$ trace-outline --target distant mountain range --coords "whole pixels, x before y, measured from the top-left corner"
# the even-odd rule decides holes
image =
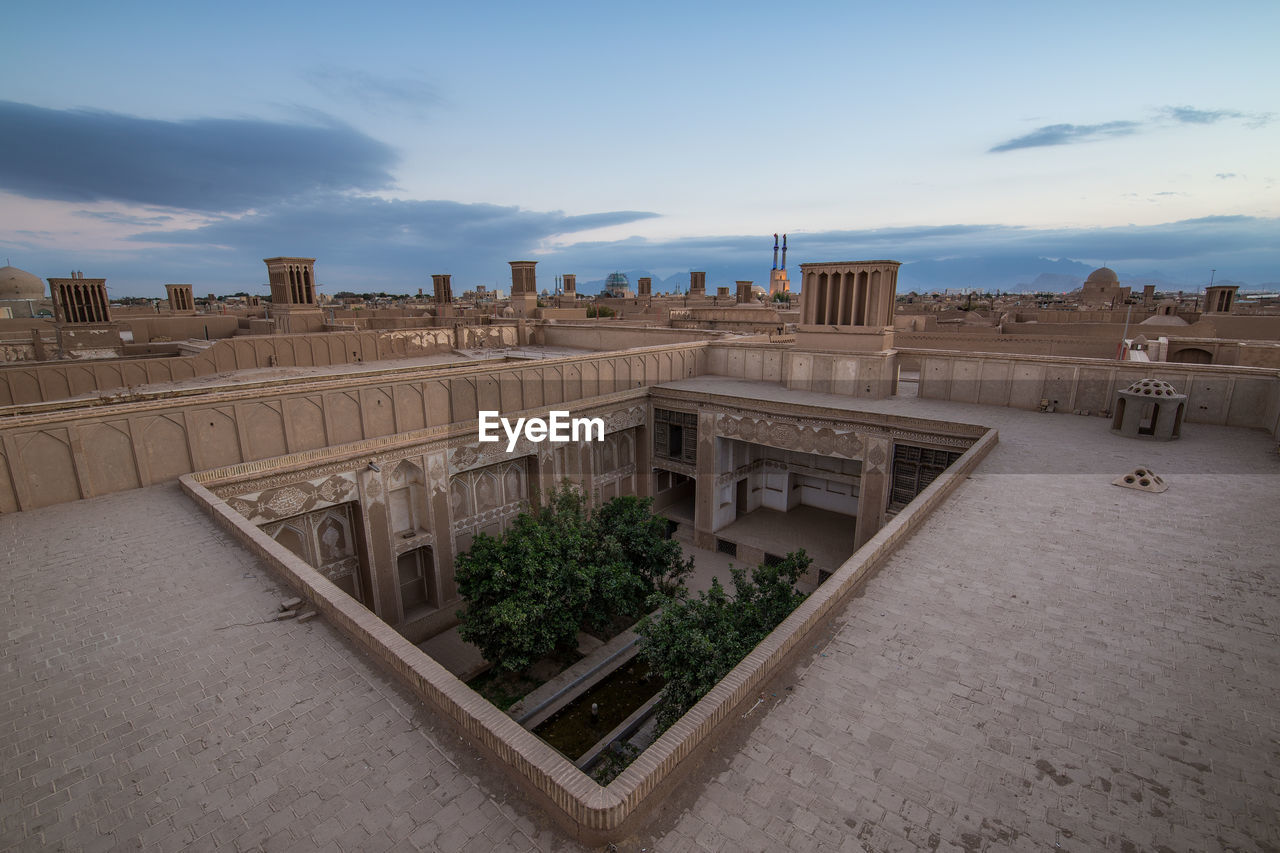
[[[972,289],[981,292],[1068,292],[1079,289],[1086,278],[1099,265],[1066,259],[1054,259],[1032,256],[1004,256],[915,261],[904,263],[899,273],[898,293]],[[1202,291],[1209,279],[1194,282],[1185,277],[1158,270],[1136,272],[1116,269],[1120,283],[1140,290],[1143,285],[1152,284],[1159,291]],[[727,286],[732,294],[737,280],[751,280],[757,285],[768,286],[769,268],[744,269],[725,266],[720,268],[707,266],[707,292],[714,295],[717,287]],[[623,270],[634,291],[639,277],[652,277],[654,293],[686,293],[689,283],[688,271],[661,277],[645,269]],[[1280,284],[1273,282],[1253,284],[1218,278],[1214,284],[1237,285],[1242,292],[1280,290]],[[582,294],[595,294],[604,291],[604,277],[593,280],[578,280],[577,289]],[[789,267],[793,290],[799,289],[800,270],[798,263]],[[549,290],[549,283],[539,282]]]

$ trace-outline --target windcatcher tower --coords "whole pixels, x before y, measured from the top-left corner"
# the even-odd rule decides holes
[[[72,272],[70,278],[48,278],[54,308],[55,324],[105,324],[111,322],[108,297],[104,279],[85,279],[82,272]]]
[[[319,332],[323,330],[324,318],[317,299],[314,269],[315,258],[291,257],[276,257],[263,260],[267,264],[272,303],[271,315],[275,322],[276,332],[289,334]]]
[[[894,348],[894,303],[899,262],[888,260],[867,261],[801,264],[801,322],[796,328],[796,381],[847,396],[881,398],[894,395],[897,383],[897,352]]]
[[[1213,285],[1206,288],[1204,307],[1204,313],[1218,314],[1223,313],[1230,313],[1235,302],[1238,289],[1238,285]]]
[[[537,305],[536,272],[535,273],[536,261],[510,261],[512,282],[510,304],[516,317],[532,317],[536,311]]]
[[[48,278],[54,308],[55,352],[46,352],[42,344],[37,344],[37,358],[85,357],[112,357],[122,355],[123,349],[118,326],[112,323],[105,279],[86,279],[82,272],[72,271],[70,278]]]
[[[894,301],[899,262],[887,260],[872,261],[802,264],[802,310],[797,342],[803,333],[807,346],[851,352],[884,352],[893,347]]]
[[[576,280],[576,274],[564,274],[561,276],[562,282],[561,292],[557,297],[557,306],[560,308],[577,308]]]
[[[434,302],[436,306],[435,317],[453,317],[455,313],[451,288],[451,274],[432,274]]]
[[[705,297],[706,293],[706,271],[690,271],[690,284],[688,297]]]
[[[167,296],[171,315],[195,315],[195,310],[193,295],[193,286],[189,284],[165,284]]]

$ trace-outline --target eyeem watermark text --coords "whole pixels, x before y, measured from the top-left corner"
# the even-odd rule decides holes
[[[512,452],[521,436],[534,443],[540,443],[548,440],[554,443],[586,441],[603,441],[605,433],[603,418],[570,418],[568,411],[551,410],[547,419],[535,417],[515,419],[514,424],[495,410],[482,410],[478,412],[479,438],[480,443],[500,442],[499,426],[508,438],[506,452]]]

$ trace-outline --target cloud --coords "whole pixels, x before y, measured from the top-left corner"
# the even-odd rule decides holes
[[[302,75],[308,83],[327,96],[336,100],[353,103],[372,113],[395,111],[418,115],[425,113],[428,108],[441,104],[443,99],[436,88],[427,81],[410,77],[396,77],[371,74],[360,69],[326,65],[306,72]]]
[[[134,241],[171,246],[161,253],[185,265],[193,258],[216,256],[221,264],[257,278],[262,258],[278,255],[316,256],[323,282],[342,278],[344,288],[363,286],[367,282],[403,290],[421,285],[431,273],[463,271],[489,283],[502,274],[508,260],[531,258],[553,237],[652,218],[658,214],[639,211],[614,211],[572,216],[559,211],[543,212],[490,204],[470,204],[448,201],[406,201],[336,194],[293,200],[238,217],[224,217],[196,228],[146,231],[133,236]]]
[[[509,277],[508,260],[538,259],[541,283],[548,286],[555,275],[575,272],[583,285],[615,270],[654,276],[657,289],[686,285],[688,270],[707,270],[709,284],[731,286],[735,280],[767,281],[772,255],[772,233],[698,236],[667,240],[632,237],[615,240],[593,239],[588,231],[650,219],[655,213],[623,210],[578,215],[497,205],[436,201],[399,201],[339,192],[291,199],[241,215],[222,215],[183,228],[191,218],[139,229],[128,242],[109,248],[55,249],[37,234],[9,232],[0,249],[19,253],[22,267],[44,276],[67,268],[107,277],[114,293],[160,296],[165,281],[192,281],[200,292],[264,292],[263,258],[279,255],[316,256],[318,280],[328,293],[338,290],[405,292],[429,288],[430,273],[453,273],[456,291],[479,284],[506,288]],[[1047,272],[1076,276],[1106,262],[1126,276],[1147,275],[1193,287],[1211,267],[1233,279],[1254,283],[1275,281],[1280,265],[1280,219],[1243,216],[1218,216],[1145,226],[1049,229],[977,223],[789,233],[789,267],[793,281],[800,279],[800,263],[885,258],[904,262],[899,284],[904,291],[938,287],[1008,288]]]
[[[175,217],[165,214],[160,214],[149,216],[140,216],[118,211],[100,211],[78,210],[72,214],[76,216],[95,219],[112,224],[141,227],[154,227],[175,221]]]
[[[482,248],[510,246],[529,251],[550,237],[652,218],[658,214],[636,211],[616,211],[570,217],[559,211],[541,212],[506,206],[445,201],[406,201],[337,194],[286,203],[239,217],[227,217],[194,229],[146,232],[135,236],[140,241],[216,245],[255,245],[267,250],[280,250],[283,243],[293,245],[296,251],[317,252],[323,247],[363,257],[369,246],[380,250],[397,245],[443,251],[456,247],[459,253]],[[311,248],[295,245],[300,242],[311,244]]]
[[[1244,118],[1245,114],[1230,110],[1201,110],[1189,107],[1171,107],[1165,107],[1162,113],[1169,118],[1180,123],[1195,124],[1212,124],[1227,118]]]
[[[1216,178],[1223,180],[1240,177],[1240,176],[1233,172],[1221,172],[1216,174]]]
[[[317,257],[318,279],[327,292],[378,290],[403,293],[429,287],[430,273],[454,273],[455,292],[480,283],[505,289],[509,280],[508,259],[538,259],[542,286],[560,273],[577,273],[582,285],[615,270],[656,276],[655,288],[686,285],[688,269],[707,270],[709,285],[730,285],[737,280],[766,281],[772,257],[772,234],[689,237],[675,240],[625,239],[609,241],[590,240],[547,248],[551,237],[576,234],[601,224],[623,224],[655,215],[624,210],[579,217],[493,205],[432,201],[402,202],[336,195],[288,203],[240,217],[227,217],[194,229],[153,231],[135,237],[149,246],[139,251],[52,251],[27,244],[27,235],[13,235],[0,246],[21,251],[22,267],[37,272],[75,268],[107,277],[114,293],[162,296],[164,281],[193,281],[201,292],[265,292],[262,258],[293,254]],[[993,224],[974,224],[790,233],[788,261],[793,282],[800,280],[800,263],[879,258],[901,260],[900,290],[972,286],[1007,289],[1045,272],[1081,276],[1105,261],[1124,276],[1144,275],[1190,287],[1199,285],[1211,267],[1227,277],[1252,283],[1275,281],[1280,265],[1280,219],[1220,215],[1148,226],[1060,229],[1041,229]]]
[[[1252,130],[1265,126],[1274,118],[1274,113],[1249,113],[1232,110],[1202,110],[1184,106],[1180,107],[1170,106],[1164,108],[1159,115],[1165,118],[1181,124],[1213,124],[1226,120],[1239,120]]]
[[[1100,124],[1090,125],[1058,124],[1044,126],[1023,136],[1004,142],[989,149],[989,153],[994,153],[1029,148],[1070,144],[1133,134],[1141,128],[1141,123],[1132,121],[1113,121]]]
[[[306,125],[251,119],[204,119],[165,121],[92,110],[56,110],[0,100],[0,183],[0,187],[30,198],[85,202],[103,200],[214,212],[239,212],[311,192],[347,190],[371,191],[390,187],[396,155],[388,146],[336,121]]]
[[[1230,258],[1239,279],[1271,281],[1280,265],[1280,220],[1226,215],[1148,226],[1060,229],[1038,229],[994,224],[790,233],[788,262],[793,281],[798,279],[800,262],[885,258],[902,261],[906,288],[947,283],[946,276],[960,276],[946,286],[977,284],[1007,286],[1032,279],[1040,272],[1069,272],[1083,264],[1086,272],[1106,260],[1129,269],[1141,270],[1160,264],[1172,275],[1195,281],[1192,275],[1213,258]],[[772,234],[655,241],[635,239],[610,242],[586,242],[562,247],[544,258],[560,272],[579,272],[581,279],[599,277],[603,271],[644,269],[664,278],[692,269],[708,269],[709,279],[726,284],[738,279],[766,280],[771,257]]]
[[[1043,126],[1027,134],[993,146],[987,153],[997,153],[1028,148],[1073,144],[1149,132],[1171,122],[1178,124],[1209,125],[1228,120],[1241,120],[1251,129],[1262,127],[1271,121],[1274,116],[1270,113],[1248,113],[1232,110],[1202,110],[1187,106],[1167,106],[1157,111],[1151,120],[1120,120],[1091,125],[1057,124]]]

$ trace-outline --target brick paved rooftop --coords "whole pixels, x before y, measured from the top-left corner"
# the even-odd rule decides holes
[[[789,392],[772,385],[703,377],[671,386],[994,425],[1001,442],[973,476],[873,578],[796,670],[784,675],[623,850],[1265,850],[1279,848],[1280,626],[1280,457],[1265,433],[1187,423],[1180,441],[1158,444],[1113,437],[1104,419],[908,399],[869,401]],[[0,848],[127,849],[575,849],[501,776],[323,623],[267,622],[285,592],[246,551],[230,541],[171,485],[0,517],[0,642]],[[1160,495],[1117,488],[1112,479],[1143,464],[1170,483]]]

